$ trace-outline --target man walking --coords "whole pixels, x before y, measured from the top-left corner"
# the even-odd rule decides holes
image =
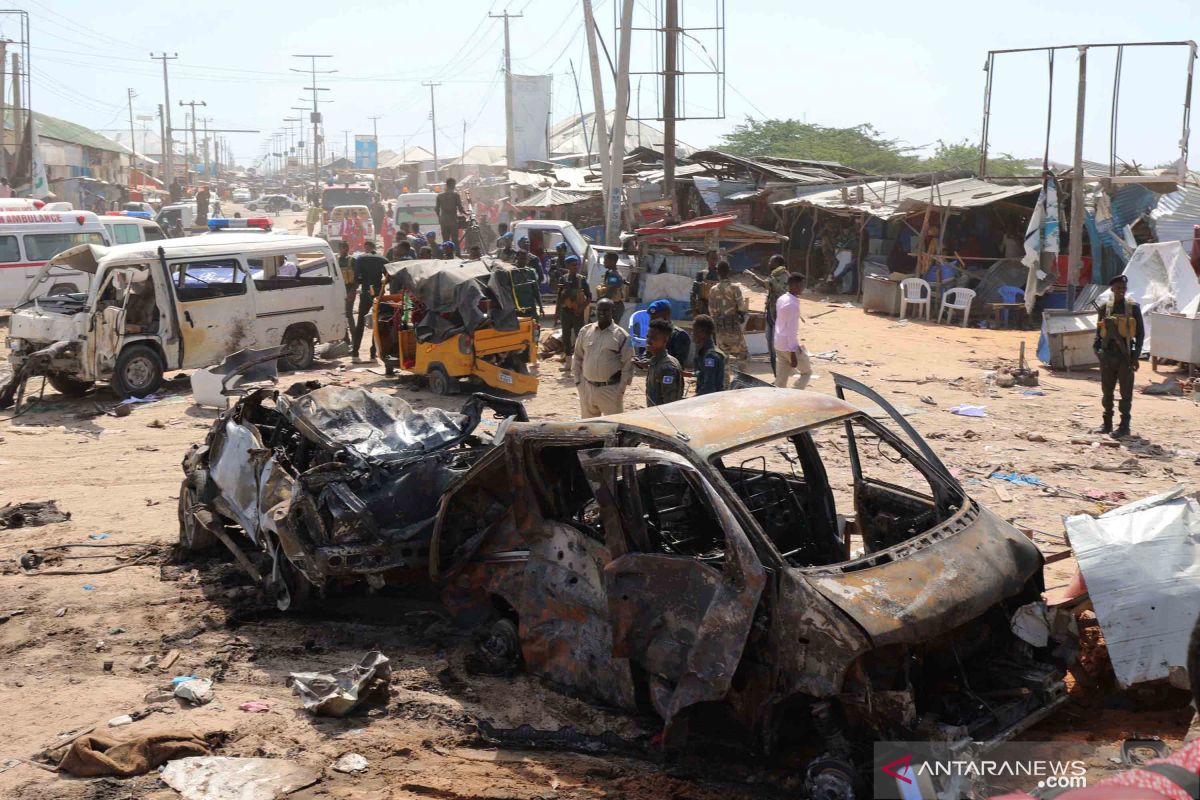
[[[1103,417],[1103,424],[1095,433],[1108,433],[1119,439],[1130,435],[1130,422],[1134,375],[1138,368],[1140,356],[1145,337],[1145,329],[1140,305],[1126,297],[1128,279],[1122,274],[1110,280],[1111,297],[1099,313],[1096,336],[1093,346],[1100,362]],[[1112,425],[1113,421],[1114,390],[1120,386],[1120,424],[1114,432]]]
[[[650,323],[646,341],[646,348],[651,357],[645,365],[647,370],[646,385],[646,401],[648,407],[661,405],[682,399],[684,394],[682,370],[680,362],[668,352],[668,342],[673,328],[667,320],[656,319]]]
[[[730,267],[727,261],[719,261],[716,267],[719,282],[709,291],[708,302],[709,312],[715,321],[718,345],[733,362],[735,369],[742,370],[749,355],[742,327],[748,308],[746,299],[742,293],[740,287],[732,282]]]
[[[354,262],[350,255],[349,247],[346,241],[342,240],[339,243],[338,266],[343,280],[345,291],[345,312],[347,323],[346,342],[350,344],[354,323],[353,309],[356,286],[356,274]]]
[[[356,282],[359,290],[359,303],[354,335],[351,347],[353,361],[360,362],[359,354],[366,318],[371,313],[375,297],[381,293],[387,260],[377,254],[374,241],[366,241],[363,246],[364,251],[355,257]],[[371,336],[370,359],[375,361],[376,351],[374,337]]]
[[[540,287],[540,273],[534,266],[530,265],[528,258],[529,254],[525,251],[519,251],[516,256],[516,260],[510,274],[513,285],[513,290],[517,305],[517,316],[533,317],[537,318],[544,314],[542,303]]]
[[[693,319],[692,332],[695,348],[695,369],[696,387],[695,392],[698,396],[727,389],[726,354],[716,347],[714,340],[715,334],[715,324],[709,315],[699,315]]]
[[[575,382],[580,397],[581,417],[585,418],[622,413],[624,392],[632,378],[633,356],[631,342],[627,332],[613,321],[613,303],[605,298],[596,304],[597,321],[584,326],[575,342],[573,354]]]
[[[442,239],[456,244],[459,225],[459,215],[466,213],[459,195],[455,192],[456,179],[447,177],[444,191],[438,194],[435,203]]]
[[[195,194],[196,210],[196,226],[207,226],[207,222],[210,202],[210,194],[207,184],[201,186],[200,190]]]
[[[556,321],[561,323],[562,332],[561,336],[566,356],[565,367],[567,374],[571,374],[572,366],[571,355],[574,351],[577,337],[587,318],[588,310],[592,298],[585,278],[578,274],[579,260],[578,256],[570,255],[565,258],[566,274],[561,277],[557,286]],[[609,306],[611,313],[611,302]]]
[[[765,307],[766,325],[766,335],[772,372],[776,370],[776,354],[773,342],[773,336],[775,321],[775,309],[778,299],[787,292],[787,285],[790,274],[783,256],[776,253],[768,261],[768,278],[764,279],[750,270],[745,273],[761,286],[767,289],[767,295]]]
[[[169,187],[169,194],[170,202],[173,204],[180,202],[183,191],[178,177],[175,177]]]
[[[308,236],[312,236],[317,224],[320,222],[323,215],[323,210],[319,202],[313,204],[310,200],[310,204],[306,212],[306,216],[305,223]]]
[[[800,299],[804,285],[804,277],[798,273],[793,273],[788,276],[787,292],[778,299],[776,306],[776,318],[773,336],[776,355],[775,386],[781,388],[788,388],[789,380],[794,373],[800,375],[795,388],[804,390],[810,381],[812,369],[810,359],[804,346],[799,340],[799,325],[802,319],[800,312]]]

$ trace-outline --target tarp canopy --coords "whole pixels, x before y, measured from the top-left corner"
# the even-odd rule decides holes
[[[595,198],[595,194],[582,194],[551,187],[542,190],[520,202],[514,203],[515,207],[524,209],[537,208],[546,208],[569,205]]]
[[[693,232],[704,232],[724,228],[737,222],[738,218],[737,214],[719,214],[700,217],[677,224],[665,226],[652,226],[635,229],[635,234],[642,235],[667,234],[685,234]]]
[[[489,322],[496,330],[516,330],[519,325],[511,292],[493,272],[494,264],[485,259],[468,261],[452,260],[415,260],[392,262],[385,267],[393,290],[407,290],[416,295],[429,311],[414,327],[418,341],[439,343],[461,333],[469,334]],[[483,300],[489,300],[490,312],[482,310]]]

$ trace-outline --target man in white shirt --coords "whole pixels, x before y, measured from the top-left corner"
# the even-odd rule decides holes
[[[800,298],[804,285],[804,277],[796,272],[788,276],[787,292],[779,297],[776,303],[776,309],[773,339],[776,356],[775,387],[788,388],[789,381],[794,372],[799,377],[794,388],[805,389],[810,379],[812,371],[810,359],[805,348],[799,339],[798,327],[802,319],[800,312]]]

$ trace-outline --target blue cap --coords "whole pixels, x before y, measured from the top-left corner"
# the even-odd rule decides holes
[[[650,303],[647,310],[652,315],[665,311],[670,315],[671,309],[670,301],[666,299],[659,299]]]
[[[523,244],[521,243],[528,244],[529,242],[529,238],[524,236],[518,240],[518,244]]]
[[[568,255],[564,260],[564,264],[570,264],[574,263],[576,264],[580,263],[580,259],[574,255]]]
[[[449,240],[446,240],[441,243],[441,249],[454,249],[455,246],[453,242]]]

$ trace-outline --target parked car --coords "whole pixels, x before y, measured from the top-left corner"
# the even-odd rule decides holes
[[[376,489],[389,499],[364,499],[365,483],[347,492],[357,462],[326,450],[293,467],[306,493],[291,501],[273,487],[258,500],[249,487],[292,486],[293,477],[275,472],[298,448],[293,430],[311,431],[296,412],[368,422],[378,432],[390,430],[395,415],[376,412],[377,400],[307,395],[274,414],[260,401],[243,401],[217,425],[226,431],[208,449],[249,466],[253,453],[267,453],[269,469],[218,487],[220,492],[256,509],[249,531],[281,518],[330,549],[282,548],[294,573],[321,587],[341,544],[367,577],[395,564],[378,553],[382,541],[419,543],[414,559],[428,546],[429,576],[459,623],[483,630],[476,666],[500,674],[523,668],[569,691],[630,711],[652,711],[664,719],[664,745],[678,746],[691,719],[721,719],[723,728],[747,733],[767,752],[785,743],[823,755],[809,767],[848,789],[871,769],[870,742],[883,739],[994,740],[1015,734],[1066,700],[1061,670],[1046,647],[1034,648],[1013,634],[1012,618],[1041,597],[1043,557],[1031,540],[973,499],[902,415],[873,390],[838,375],[838,397],[766,387],[728,391],[589,421],[503,422],[493,446],[460,459],[453,450],[405,451],[398,459],[423,465],[422,492],[405,491],[387,478]],[[426,522],[433,496],[442,498],[435,523]],[[461,467],[457,481],[444,483],[452,464]],[[218,522],[237,519],[227,507]]]
[[[33,375],[42,375],[63,394],[82,395],[98,381],[108,381],[124,397],[146,397],[161,387],[164,371],[211,366],[244,347],[286,346],[280,362],[285,369],[307,369],[313,362],[316,343],[342,340],[346,330],[343,285],[332,252],[324,241],[313,238],[229,233],[105,247],[93,245],[76,246],[50,259],[10,316],[8,339],[13,377],[0,391],[0,408],[11,403],[16,387]],[[82,274],[84,290],[31,299],[37,286],[62,266]]]
[[[245,188],[237,188],[232,191],[231,196],[232,201],[236,203],[246,203],[252,200],[251,192]]]
[[[283,194],[267,194],[246,203],[247,209],[252,212],[261,209],[271,213],[289,210],[298,212],[305,209],[305,201]]]

